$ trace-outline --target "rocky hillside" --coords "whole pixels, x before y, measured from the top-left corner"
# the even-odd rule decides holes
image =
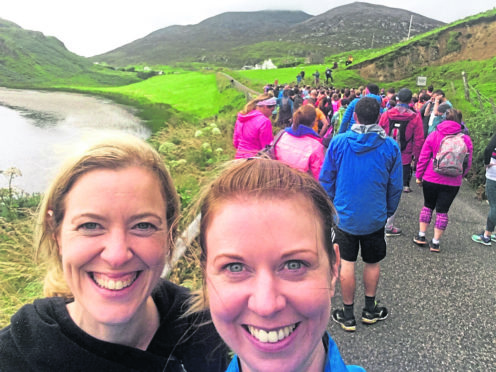
[[[330,48],[335,52],[357,49],[378,48],[391,45],[407,38],[410,27],[410,21],[412,20],[410,36],[421,34],[440,26],[445,23],[405,10],[361,2],[356,2],[351,4],[334,8],[320,15],[311,18],[291,28],[288,38],[294,41],[316,42],[321,46]]]
[[[412,36],[436,28],[444,23],[408,11],[360,2],[357,2],[332,9],[320,15],[313,17],[303,12],[285,11],[235,12],[225,13],[208,19],[196,25],[180,26],[173,26],[158,30],[143,38],[91,59],[119,66],[138,63],[165,64],[181,61],[191,61],[212,63],[232,67],[240,67],[245,64],[254,64],[269,58],[275,59],[284,57],[305,58],[317,54],[322,56],[349,50],[391,45],[407,37],[411,17],[413,14]]]
[[[457,22],[434,33],[429,34],[421,38],[397,47],[375,58],[350,66],[349,69],[358,69],[363,77],[370,80],[389,81],[401,80],[411,75],[412,71],[425,66],[442,65],[452,62],[464,60],[485,60],[496,57],[496,44],[492,41],[496,40],[496,10],[485,12],[482,16],[461,22]]]

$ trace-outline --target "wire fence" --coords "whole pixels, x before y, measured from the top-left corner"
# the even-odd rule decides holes
[[[474,105],[479,107],[481,111],[485,111],[486,107],[491,106],[493,113],[496,113],[496,106],[493,98],[487,97],[479,92],[480,91],[469,83],[466,74],[464,70],[462,73],[462,77],[464,85],[465,93],[465,99]],[[475,94],[476,100],[472,99]]]

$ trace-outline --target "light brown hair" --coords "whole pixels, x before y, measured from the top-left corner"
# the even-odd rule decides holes
[[[105,140],[96,143],[79,155],[66,162],[55,177],[45,194],[40,205],[35,232],[35,243],[36,256],[47,263],[47,272],[44,284],[44,296],[58,296],[71,298],[72,294],[64,278],[61,259],[56,239],[65,214],[65,199],[76,181],[89,172],[102,169],[118,170],[133,166],[142,167],[152,172],[157,178],[160,184],[162,195],[166,203],[166,219],[169,230],[168,241],[170,249],[172,249],[177,230],[177,225],[179,214],[179,205],[177,193],[167,170],[159,154],[147,143],[130,135],[120,135],[119,137]]]
[[[200,261],[203,273],[203,289],[197,293],[192,303],[189,313],[203,310],[208,308],[208,298],[206,293],[205,276],[205,270],[207,255],[206,234],[213,217],[223,204],[231,200],[242,197],[289,199],[295,196],[302,196],[308,200],[323,228],[324,245],[332,271],[333,270],[336,258],[333,246],[334,233],[333,229],[336,217],[335,208],[322,187],[314,178],[307,174],[275,160],[259,158],[250,158],[236,161],[222,172],[220,176],[204,189],[199,205],[201,209],[200,236],[200,242],[201,252]],[[336,272],[331,272],[332,277],[337,276]]]
[[[274,96],[267,94],[263,94],[256,97],[256,98],[250,101],[246,104],[244,108],[241,112],[241,114],[245,115],[252,111],[256,108],[258,102],[260,102],[268,99]]]
[[[296,130],[300,124],[304,125],[311,128],[314,124],[316,117],[316,110],[314,106],[310,104],[307,104],[300,107],[293,115],[293,121],[292,126],[293,130]]]

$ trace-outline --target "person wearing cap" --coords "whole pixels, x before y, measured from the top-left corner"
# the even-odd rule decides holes
[[[254,99],[246,104],[243,110],[239,113],[235,124],[233,138],[233,145],[237,150],[235,158],[248,158],[254,156],[267,145],[271,143],[273,139],[272,124],[270,118],[277,102],[275,98],[267,94],[263,94]]]
[[[378,124],[383,128],[388,135],[396,139],[400,147],[403,172],[403,193],[411,193],[410,183],[412,172],[412,162],[416,162],[420,154],[424,140],[422,120],[419,114],[415,112],[409,107],[412,97],[412,91],[407,88],[401,88],[397,95],[397,102],[395,106],[385,112],[381,117]],[[395,214],[388,218],[386,225],[386,236],[396,236],[401,234],[401,229],[394,226]],[[395,126],[402,122],[404,126],[399,128]]]
[[[432,133],[436,129],[437,125],[445,119],[445,114],[448,109],[453,107],[451,103],[446,99],[444,92],[440,89],[433,91],[431,99],[431,104],[426,108],[425,112],[425,116],[430,116],[428,127],[428,134]]]

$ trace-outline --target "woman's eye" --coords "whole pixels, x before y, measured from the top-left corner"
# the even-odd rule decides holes
[[[152,224],[148,222],[141,222],[137,224],[136,223],[135,228],[136,228],[140,230],[148,230],[156,227]]]
[[[288,270],[293,270],[291,271],[298,270],[299,270],[304,266],[302,262],[294,260],[295,261],[287,261],[285,265]]]
[[[79,228],[81,228],[85,230],[95,230],[101,226],[97,223],[92,222],[88,222],[79,226]]]
[[[243,265],[240,263],[233,263],[226,265],[226,269],[230,271],[231,272],[235,273],[242,272],[243,270]]]

